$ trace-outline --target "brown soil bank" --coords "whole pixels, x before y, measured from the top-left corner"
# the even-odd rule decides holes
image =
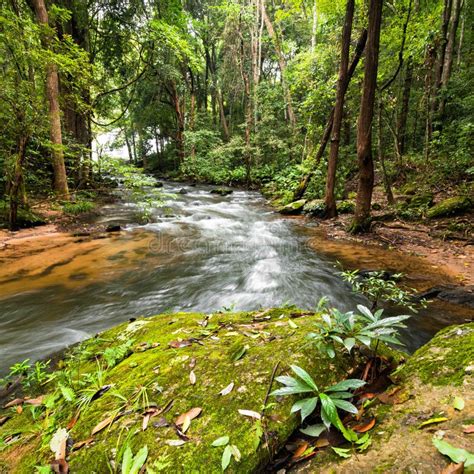
[[[210,315],[181,313],[164,315],[123,324],[83,343],[68,353],[50,381],[39,388],[32,399],[19,399],[0,412],[0,473],[34,473],[34,466],[65,465],[53,458],[66,459],[71,471],[77,473],[108,472],[109,466],[117,470],[126,446],[135,454],[147,445],[146,469],[151,472],[219,473],[225,445],[212,446],[217,439],[227,437],[232,448],[231,460],[226,472],[249,473],[263,469],[299,425],[299,417],[289,411],[296,397],[268,398],[274,375],[288,374],[289,364],[297,364],[308,370],[318,386],[326,387],[346,378],[355,360],[349,357],[328,358],[307,345],[306,335],[313,330],[318,314],[285,309],[273,309],[259,312],[219,313]],[[463,425],[473,423],[472,377],[474,353],[474,323],[446,329],[410,358],[394,377],[400,392],[395,405],[383,405],[376,399],[367,412],[377,420],[371,434],[372,444],[367,451],[340,463],[328,448],[319,448],[317,438],[307,440],[317,454],[304,472],[404,472],[416,472],[439,472],[449,461],[431,445],[432,428],[419,429],[419,424],[434,414],[447,418],[435,428],[443,430],[445,439],[458,447],[470,449],[471,435],[464,433]],[[455,396],[463,399],[464,407],[460,412],[451,408]]]

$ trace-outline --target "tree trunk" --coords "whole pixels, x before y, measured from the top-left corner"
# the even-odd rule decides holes
[[[336,202],[334,193],[336,178],[337,163],[340,141],[341,126],[342,122],[344,106],[344,100],[346,89],[348,67],[349,65],[349,53],[355,0],[348,0],[346,6],[346,12],[342,35],[341,50],[341,59],[340,64],[336,98],[336,102],[334,107],[333,122],[331,136],[331,143],[328,163],[325,198],[325,217],[330,218],[337,216]]]
[[[468,11],[468,3],[467,5],[468,0],[464,0],[463,5],[462,3],[461,9],[464,5],[464,10],[462,15],[461,26],[460,35],[457,50],[457,56],[456,65],[459,69],[461,63],[462,47],[463,47],[465,28],[466,11]]]
[[[397,126],[397,130],[398,148],[402,156],[405,152],[406,148],[406,131],[409,108],[409,104],[412,81],[412,77],[413,67],[412,62],[409,57],[406,65],[406,69],[402,95],[402,100],[401,109],[398,117]]]
[[[390,205],[394,204],[394,198],[389,177],[386,169],[385,160],[382,143],[383,130],[382,121],[382,99],[379,95],[378,108],[378,126],[377,143],[378,159],[381,165],[383,175],[383,179],[384,187],[388,204]]]
[[[69,192],[68,188],[62,140],[61,122],[59,100],[59,86],[57,65],[53,63],[48,63],[46,69],[46,93],[48,101],[50,126],[50,138],[52,146],[52,156],[54,175],[54,191],[65,200],[69,200]],[[46,29],[49,28],[49,23],[48,14],[44,0],[32,0],[38,22]],[[48,33],[44,33],[42,39],[44,46],[48,49],[52,40]]]
[[[28,136],[24,135],[20,135],[17,142],[17,154],[12,179],[9,188],[9,226],[10,230],[17,230],[17,221],[18,207],[22,199],[21,193],[23,182],[23,168],[26,155],[26,148],[28,140]]]
[[[462,0],[453,0],[453,3],[450,20],[449,31],[447,41],[441,78],[441,89],[446,90],[451,74],[455,45],[456,35],[458,26]],[[441,118],[444,114],[446,102],[446,94],[442,94],[442,97],[439,103],[439,107],[438,111]]]
[[[312,171],[308,173],[303,177],[293,195],[293,200],[297,200],[302,198],[309,184],[311,178],[323,155],[332,130],[334,114],[334,108],[332,108],[316,154],[314,159],[315,163]],[[351,64],[347,73],[347,80],[345,84],[345,93],[359,61],[366,44],[367,36],[367,30],[364,29],[361,34],[358,41]]]
[[[354,220],[351,227],[351,232],[359,232],[368,230],[370,223],[370,212],[374,178],[374,171],[372,153],[372,126],[377,78],[379,47],[383,0],[370,0],[369,11],[368,36],[364,72],[364,78],[357,134],[357,151],[359,174],[359,179]]]
[[[184,141],[185,119],[184,112],[178,92],[176,86],[176,85],[173,81],[171,85],[172,96],[171,98],[174,106],[176,121],[176,125],[175,140],[177,153],[179,164],[183,163],[185,155]]]
[[[288,118],[293,129],[296,125],[296,118],[293,110],[291,94],[290,90],[286,82],[285,77],[286,65],[286,61],[282,52],[279,38],[273,27],[273,25],[267,13],[265,6],[265,0],[262,0],[262,13],[265,24],[270,37],[272,38],[279,65],[280,70],[281,74],[281,81],[285,97],[287,109]]]

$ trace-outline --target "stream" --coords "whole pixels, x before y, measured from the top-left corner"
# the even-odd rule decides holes
[[[98,221],[126,225],[122,233],[99,240],[74,238],[25,258],[23,266],[7,278],[0,275],[0,376],[14,363],[29,358],[36,360],[130,318],[167,312],[186,311],[212,312],[222,310],[247,310],[291,304],[306,309],[314,308],[321,296],[328,296],[331,304],[343,310],[354,309],[356,304],[365,302],[363,298],[354,294],[338,275],[334,257],[325,253],[323,240],[319,250],[308,244],[308,224],[301,219],[285,219],[267,207],[261,194],[236,189],[229,197],[211,194],[210,187],[165,183],[164,192],[177,194],[164,207],[153,209],[153,224],[137,225],[136,208],[132,203],[120,202],[105,206]],[[402,336],[408,350],[413,350],[425,342],[441,327],[464,320],[465,314],[458,309],[437,304],[415,315]],[[40,271],[28,273],[25,269],[35,257]],[[187,194],[178,193],[183,188]]]

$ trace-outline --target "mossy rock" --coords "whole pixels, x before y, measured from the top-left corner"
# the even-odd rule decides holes
[[[215,194],[223,196],[225,196],[229,195],[233,193],[233,191],[232,189],[224,188],[215,188],[210,191],[211,194]]]
[[[435,218],[446,217],[461,214],[472,209],[473,205],[472,201],[468,197],[464,196],[457,196],[455,197],[449,198],[442,201],[430,208],[427,213],[427,217],[431,218]]]
[[[303,209],[303,213],[316,217],[321,217],[324,215],[325,209],[325,204],[324,200],[320,199],[312,199],[314,200],[307,201],[304,206]]]
[[[403,366],[390,377],[396,384],[388,389],[384,395],[388,396],[383,403],[383,398],[373,401],[362,416],[365,421],[375,418],[375,427],[368,432],[371,438],[371,445],[366,451],[352,455],[348,460],[340,458],[330,449],[320,452],[308,463],[293,471],[299,473],[358,473],[362,474],[385,473],[395,474],[412,472],[433,473],[446,472],[451,460],[439,453],[433,444],[433,437],[436,431],[452,446],[473,452],[472,435],[464,433],[464,427],[474,422],[474,400],[472,396],[474,392],[474,322],[457,326],[451,326],[441,331],[428,343],[413,354]],[[464,402],[463,410],[456,409],[453,403],[456,397]],[[422,426],[422,423],[434,419],[438,421]]]
[[[179,313],[158,316],[123,324],[84,342],[69,352],[60,363],[53,380],[43,389],[48,395],[43,401],[49,408],[36,407],[34,413],[25,405],[21,414],[12,408],[0,412],[0,419],[5,415],[11,417],[0,428],[1,472],[16,473],[32,473],[36,465],[49,465],[53,458],[49,443],[54,432],[69,425],[69,439],[74,443],[89,440],[85,446],[70,451],[67,458],[71,472],[88,474],[108,472],[109,462],[121,463],[113,457],[127,442],[135,453],[146,444],[149,452],[147,466],[159,472],[157,466],[167,466],[163,472],[220,473],[223,447],[212,447],[212,442],[221,436],[229,436],[230,443],[237,446],[243,458],[238,463],[233,460],[227,472],[249,473],[262,468],[298,425],[298,417],[290,414],[292,396],[282,400],[269,399],[262,421],[239,414],[240,409],[262,413],[273,369],[280,362],[278,374],[287,373],[289,365],[295,363],[309,371],[318,385],[324,387],[344,379],[350,364],[350,358],[330,359],[307,347],[306,334],[312,330],[318,315],[287,309],[275,309],[258,312],[220,313],[211,315]],[[193,420],[185,435],[190,439],[182,445],[173,423],[178,415],[197,407],[202,409],[201,415]],[[171,406],[170,410],[158,414],[150,419],[145,431],[142,426],[146,409],[162,410]],[[93,428],[109,417],[115,421],[92,436]],[[71,423],[77,413],[80,398],[85,400],[76,423]],[[232,391],[224,396],[219,393],[231,383],[235,383]],[[71,387],[74,393],[65,395],[60,385]],[[120,356],[113,366],[113,356],[120,352]],[[112,367],[106,369],[108,360]]]
[[[290,203],[284,206],[282,206],[277,209],[279,213],[286,215],[296,215],[301,213],[307,201],[305,199],[301,199]]]
[[[350,200],[344,200],[342,201],[338,201],[337,204],[337,212],[340,214],[350,214],[355,212],[355,202]]]

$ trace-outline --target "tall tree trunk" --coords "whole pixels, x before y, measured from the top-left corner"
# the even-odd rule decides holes
[[[357,151],[359,174],[359,179],[354,220],[351,227],[351,232],[359,232],[368,230],[370,223],[370,212],[374,178],[374,170],[372,154],[372,126],[377,79],[379,47],[383,0],[370,0],[369,11],[368,36],[364,72],[364,78],[357,134]]]
[[[397,125],[397,130],[398,148],[403,156],[405,152],[406,148],[406,131],[409,108],[410,95],[411,91],[413,66],[410,58],[409,58],[406,65],[405,78],[403,87],[401,108],[400,112],[398,116]]]
[[[293,200],[297,200],[302,198],[308,186],[315,169],[316,169],[324,153],[327,144],[329,140],[333,124],[334,112],[334,108],[332,108],[316,154],[314,160],[313,170],[305,175],[300,182],[293,195]],[[367,30],[364,29],[361,34],[358,41],[351,64],[347,73],[347,80],[345,84],[345,92],[354,73],[361,56],[364,50],[367,38]]]
[[[458,26],[462,0],[453,0],[453,4],[451,13],[448,36],[441,78],[441,89],[446,90],[451,75],[457,30]],[[444,114],[446,102],[446,94],[442,94],[438,111],[441,118]]]
[[[462,47],[463,47],[465,28],[466,11],[468,11],[468,0],[464,0],[462,6],[461,4],[461,9],[464,5],[464,10],[462,15],[461,26],[460,35],[457,50],[457,54],[456,65],[459,69],[461,63]]]
[[[173,80],[171,84],[172,97],[171,97],[175,111],[176,125],[175,140],[177,153],[179,164],[183,163],[185,155],[184,141],[185,121],[185,117],[184,113],[183,106],[177,90],[176,85]]]
[[[333,122],[331,136],[331,143],[328,163],[325,198],[325,217],[330,218],[337,216],[336,202],[334,193],[336,178],[337,163],[340,141],[341,126],[342,122],[344,106],[344,100],[346,89],[348,67],[349,65],[349,53],[355,0],[348,0],[346,6],[346,12],[341,43],[341,59],[340,64],[336,98],[334,109]]]
[[[424,94],[425,106],[425,122],[424,145],[424,154],[425,160],[429,159],[433,127],[433,119],[435,99],[434,95],[436,87],[433,87],[433,69],[435,62],[436,49],[428,44],[426,55],[425,64],[426,73],[425,74]]]
[[[50,138],[52,145],[52,156],[54,175],[54,190],[65,200],[69,200],[69,194],[64,157],[62,138],[60,109],[59,102],[59,89],[58,72],[56,64],[51,62],[46,65],[46,94],[48,99],[50,128]],[[49,28],[49,23],[48,14],[44,0],[32,0],[38,22],[44,27],[45,31]],[[46,48],[50,48],[51,36],[46,31],[42,37],[43,44]]]
[[[17,151],[13,174],[9,188],[9,212],[8,221],[10,230],[17,230],[17,223],[18,207],[22,200],[23,170],[26,154],[26,148],[29,137],[25,134],[21,134],[18,138],[17,143]]]
[[[281,74],[281,81],[286,102],[288,118],[292,127],[296,127],[296,118],[293,110],[291,93],[285,79],[286,63],[281,47],[280,40],[267,13],[265,5],[265,0],[262,0],[262,13],[265,24],[269,35],[272,39],[277,57]]]
[[[384,187],[388,204],[391,205],[394,203],[394,198],[393,193],[391,187],[390,179],[387,173],[383,148],[382,138],[383,136],[382,113],[382,95],[379,96],[377,112],[378,112],[377,143],[377,149],[378,159],[382,168],[383,178]]]

